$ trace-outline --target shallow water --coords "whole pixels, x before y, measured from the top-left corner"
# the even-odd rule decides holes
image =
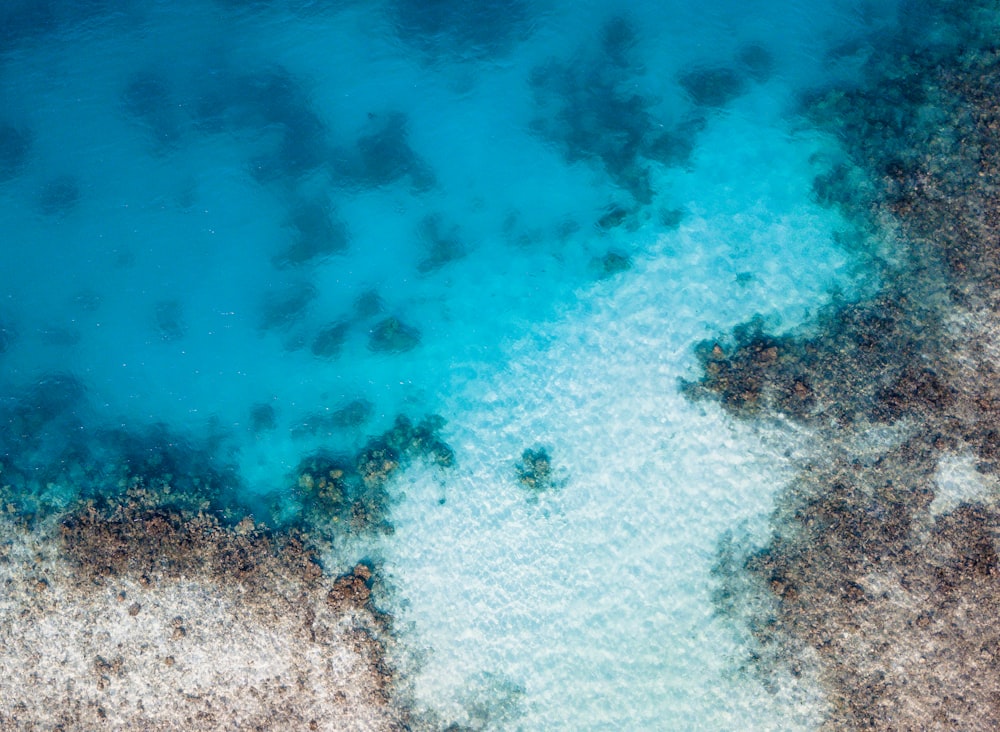
[[[296,465],[314,451],[349,452],[390,426],[398,415],[440,414],[458,465],[447,472],[417,464],[393,482],[392,534],[351,545],[383,567],[416,710],[431,724],[507,729],[787,729],[813,725],[823,704],[810,689],[773,695],[738,670],[739,632],[713,613],[711,571],[719,538],[732,527],[761,532],[775,492],[790,476],[787,455],[713,405],[690,403],[679,389],[697,370],[694,345],[760,313],[779,331],[806,321],[836,291],[855,297],[873,283],[861,257],[838,244],[853,225],[815,200],[812,181],[838,159],[838,143],[799,116],[803,98],[817,89],[850,84],[865,58],[896,28],[895,3],[843,0],[807,8],[787,2],[634,3],[625,14],[614,3],[233,3],[190,0],[182,3],[15,3],[5,10],[0,61],[0,307],[4,475],[30,506],[67,504],[76,494],[100,494],[114,463],[181,447],[176,470],[219,470],[220,504],[236,502],[272,525],[299,521]],[[546,491],[519,485],[517,463],[524,450],[544,448],[555,472]]]

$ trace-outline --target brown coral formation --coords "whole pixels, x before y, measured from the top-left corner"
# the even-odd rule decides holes
[[[150,503],[151,494],[134,485],[120,502],[102,505],[86,504],[61,521],[28,527],[5,522],[0,550],[0,580],[5,588],[0,603],[0,728],[14,730],[69,729],[328,729],[388,730],[406,728],[406,714],[395,703],[391,668],[387,666],[388,620],[372,606],[373,571],[363,564],[342,578],[328,577],[301,535],[270,533],[248,518],[232,527],[206,514]]]
[[[735,415],[746,418],[778,417],[810,426],[821,444],[780,498],[770,541],[760,550],[725,544],[719,561],[720,607],[747,620],[758,644],[752,655],[761,669],[782,662],[796,672],[814,668],[829,701],[828,729],[994,729],[1000,726],[1000,400],[1000,143],[1000,52],[967,35],[959,45],[950,47],[899,44],[874,56],[866,83],[857,89],[830,93],[812,102],[811,115],[839,133],[851,158],[817,181],[818,198],[856,215],[862,225],[892,236],[900,245],[881,264],[885,286],[878,295],[860,302],[836,302],[808,332],[774,335],[758,320],[699,348],[703,378],[685,387],[692,397],[712,396]],[[971,474],[964,478],[983,487],[950,503],[940,501],[942,464],[967,458]],[[962,20],[984,9],[972,3],[954,8],[956,29],[982,27]]]

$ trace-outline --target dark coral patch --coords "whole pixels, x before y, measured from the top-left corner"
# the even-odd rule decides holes
[[[465,2],[454,0],[393,0],[389,7],[395,31],[400,38],[434,57],[444,56],[460,60],[492,57],[505,52],[530,31],[528,5],[520,0],[469,0]]]
[[[286,329],[299,320],[307,311],[309,307],[318,294],[317,290],[313,285],[306,283],[292,285],[267,293],[263,299],[260,320],[260,328],[264,330],[277,329]]]
[[[277,413],[274,407],[269,404],[255,404],[250,411],[250,425],[251,429],[254,434],[261,434],[276,429],[277,425]]]
[[[762,83],[767,81],[773,72],[774,60],[771,53],[762,46],[754,44],[744,47],[739,53],[737,58],[749,75],[756,81]]]
[[[679,83],[687,95],[695,105],[707,107],[722,107],[743,93],[746,87],[746,83],[743,77],[736,71],[727,67],[711,67],[694,69],[683,73],[678,78]]]
[[[187,118],[179,101],[166,77],[158,72],[151,70],[137,73],[131,77],[122,94],[122,108],[130,118],[145,126],[156,144],[168,148],[172,147],[180,141],[187,123]]]
[[[348,324],[340,322],[336,322],[323,327],[316,335],[311,345],[311,350],[314,355],[321,358],[334,358],[340,354],[348,332]]]
[[[543,446],[525,449],[515,467],[515,475],[518,483],[523,487],[534,492],[541,492],[558,487],[561,481],[557,479],[552,461],[547,449]]]
[[[281,267],[303,265],[342,252],[348,248],[349,236],[346,225],[338,218],[330,205],[322,200],[312,200],[303,202],[294,208],[288,218],[286,226],[292,230],[292,241],[283,248],[273,261],[275,265]]]
[[[380,116],[372,115],[369,129],[356,141],[357,159],[352,155],[335,165],[334,173],[337,179],[352,185],[375,188],[385,186],[407,178],[416,192],[426,191],[435,185],[435,177],[432,169],[409,145],[408,121],[407,116],[400,112],[391,112]]]
[[[637,93],[637,78],[645,71],[636,53],[638,31],[633,22],[624,16],[617,16],[604,23],[598,45],[567,61],[552,60],[532,70],[531,81],[538,109],[533,127],[539,134],[557,144],[567,161],[590,160],[599,163],[616,183],[640,204],[650,203],[653,196],[649,161],[671,166],[686,164],[694,147],[694,138],[700,130],[699,122],[684,121],[666,124],[652,113],[657,100]]]
[[[371,329],[368,346],[370,350],[379,353],[401,353],[409,351],[419,346],[421,339],[419,330],[406,324],[394,317],[389,317],[379,322]]]
[[[10,323],[8,321],[0,320],[0,354],[4,353],[12,346],[16,339],[17,335],[15,327]]]
[[[297,489],[312,525],[334,524],[352,532],[367,531],[387,532],[392,530],[389,515],[392,499],[389,490],[389,480],[415,460],[420,459],[444,468],[454,465],[454,453],[438,434],[444,423],[440,417],[430,416],[415,425],[406,417],[400,415],[391,429],[371,439],[352,457],[321,452],[304,459],[297,470]]]
[[[157,303],[154,312],[154,318],[157,331],[162,341],[174,341],[182,339],[186,334],[186,326],[181,303],[175,299]]]
[[[596,261],[595,264],[600,277],[610,277],[628,270],[632,267],[632,263],[631,259],[627,254],[614,250],[610,250]]]

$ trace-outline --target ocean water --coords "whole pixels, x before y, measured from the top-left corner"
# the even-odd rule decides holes
[[[614,3],[431,2],[73,2],[18,0],[0,10],[0,393],[3,478],[33,507],[99,493],[129,444],[146,456],[180,445],[198,455],[189,465],[226,475],[225,496],[271,523],[295,522],[296,465],[314,451],[351,452],[403,415],[439,414],[457,463],[450,471],[418,464],[393,479],[390,535],[357,538],[349,550],[375,559],[385,576],[385,607],[398,625],[400,665],[419,717],[442,728],[453,723],[477,729],[793,729],[816,724],[823,702],[804,682],[773,690],[740,671],[741,636],[713,611],[711,570],[720,538],[730,528],[762,533],[775,491],[790,478],[789,447],[681,394],[682,379],[696,377],[695,345],[759,314],[780,331],[808,320],[835,292],[855,296],[872,284],[859,253],[842,245],[854,225],[816,202],[811,183],[840,156],[838,142],[804,121],[803,100],[818,90],[853,83],[864,60],[896,31],[898,7],[889,0]],[[544,491],[517,480],[524,450],[544,450],[553,472]],[[356,555],[328,558],[347,567]]]

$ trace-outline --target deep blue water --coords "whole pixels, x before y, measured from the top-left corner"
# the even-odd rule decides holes
[[[643,728],[784,728],[812,720],[807,702],[769,699],[749,682],[729,679],[726,658],[738,640],[709,617],[706,576],[714,543],[726,526],[760,517],[785,469],[782,457],[708,407],[690,405],[679,395],[678,382],[695,368],[692,345],[758,313],[782,329],[800,323],[836,289],[850,293],[871,284],[837,236],[851,225],[813,200],[811,181],[838,159],[837,141],[812,128],[798,113],[809,93],[851,81],[865,59],[897,31],[897,4],[889,0],[648,2],[381,2],[74,2],[14,0],[0,11],[0,460],[28,510],[105,490],[121,462],[168,454],[175,471],[216,475],[222,503],[240,504],[272,524],[296,520],[296,465],[314,451],[351,452],[399,416],[442,415],[458,467],[449,475],[418,467],[399,481],[393,535],[363,549],[381,556],[399,594],[397,613],[424,662],[412,670],[420,703],[447,718],[524,729]],[[545,444],[563,481],[560,491],[531,503],[510,477],[523,448]],[[620,572],[611,602],[605,585],[610,571]]]

